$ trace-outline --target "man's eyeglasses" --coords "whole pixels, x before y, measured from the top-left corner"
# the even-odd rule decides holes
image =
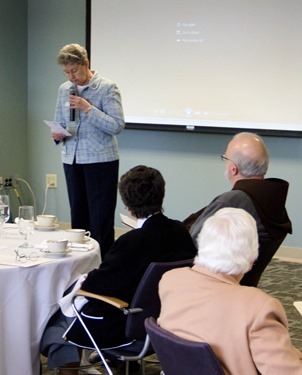
[[[37,261],[39,257],[38,253],[34,252],[32,252],[28,255],[24,254],[25,253],[20,253],[19,250],[15,250],[16,256],[16,262],[19,262],[24,263],[28,261],[28,260],[33,262]]]
[[[223,155],[220,155],[221,160],[224,161],[232,161],[230,159],[226,157],[225,153],[221,154]]]

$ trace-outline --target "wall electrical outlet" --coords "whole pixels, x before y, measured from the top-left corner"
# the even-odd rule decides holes
[[[4,187],[9,188],[9,187],[13,188],[18,187],[18,176],[11,175],[9,176],[0,176],[0,188],[1,186]]]
[[[57,175],[55,174],[46,174],[46,186],[48,186],[50,188],[57,188]]]

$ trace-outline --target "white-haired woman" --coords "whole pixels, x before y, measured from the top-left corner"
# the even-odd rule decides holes
[[[252,216],[242,209],[232,208],[225,208],[218,211],[206,221],[198,237],[198,252],[193,267],[173,270],[165,274],[160,282],[159,291],[162,305],[161,312],[158,322],[165,329],[183,338],[195,341],[203,341],[209,343],[221,363],[226,374],[237,375],[247,374],[252,375],[256,374],[293,375],[302,374],[302,354],[292,345],[288,331],[286,314],[280,302],[255,287],[240,286],[239,282],[243,275],[250,269],[258,254],[258,239],[256,223]]]

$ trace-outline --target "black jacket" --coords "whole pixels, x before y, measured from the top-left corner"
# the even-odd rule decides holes
[[[94,293],[116,297],[130,303],[140,281],[149,264],[153,262],[175,261],[193,258],[197,252],[190,235],[186,228],[181,222],[167,218],[162,214],[156,214],[147,219],[141,228],[130,231],[118,238],[106,256],[99,268],[90,272],[81,289]],[[124,337],[125,323],[125,316],[117,309],[99,301],[91,300],[82,308],[82,314],[93,316],[104,316],[104,320],[85,319],[91,330],[95,333],[98,344],[102,347],[106,347],[119,344],[126,341]],[[83,346],[89,346],[89,342],[79,323],[77,321],[67,334],[67,339]]]

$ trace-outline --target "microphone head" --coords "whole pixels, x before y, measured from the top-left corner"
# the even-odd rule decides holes
[[[72,85],[69,89],[69,95],[76,95],[77,93],[77,91],[76,86]]]

